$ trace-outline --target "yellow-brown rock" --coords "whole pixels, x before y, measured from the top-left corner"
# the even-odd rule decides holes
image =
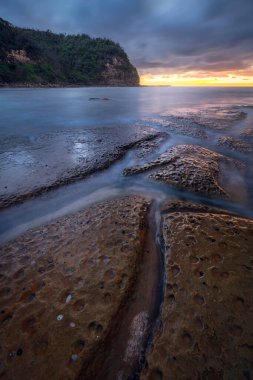
[[[113,327],[119,310],[124,304],[137,276],[146,232],[146,216],[150,201],[144,198],[134,196],[120,198],[98,204],[76,214],[62,218],[50,224],[34,229],[13,241],[2,246],[0,260],[1,299],[0,312],[0,339],[1,343],[0,356],[0,377],[7,380],[58,379],[64,380],[76,378],[81,370],[95,358],[96,351]]]
[[[166,282],[164,292],[164,301],[161,308],[161,326],[153,341],[153,347],[147,358],[147,364],[141,378],[152,380],[164,379],[169,380],[221,379],[225,380],[240,379],[251,379],[253,375],[253,301],[252,297],[253,269],[253,221],[225,215],[217,215],[208,213],[188,212],[172,212],[163,216],[163,232],[165,255],[165,268]]]
[[[217,198],[225,198],[238,199],[238,193],[241,194],[240,200],[247,199],[246,191],[242,180],[239,181],[240,173],[244,169],[244,165],[240,162],[224,156],[218,153],[202,147],[198,145],[189,145],[184,144],[171,147],[157,159],[141,166],[130,167],[124,170],[123,175],[130,175],[148,171],[149,173],[149,178],[189,191]],[[240,185],[240,190],[233,191],[235,185],[230,183],[233,179],[232,171],[236,172],[237,186]]]

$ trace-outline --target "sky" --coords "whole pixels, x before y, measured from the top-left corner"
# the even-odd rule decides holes
[[[71,34],[82,33],[88,34],[92,37],[106,37],[120,43],[127,53],[132,63],[137,67],[141,80],[141,84],[148,85],[198,86],[205,85],[215,86],[222,85],[253,86],[253,0],[0,0],[0,16],[17,26],[44,29]]]

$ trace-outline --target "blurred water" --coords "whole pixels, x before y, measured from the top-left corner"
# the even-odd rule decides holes
[[[214,105],[225,106],[233,104],[238,105],[253,105],[253,88],[191,88],[157,87],[109,88],[71,88],[33,89],[0,89],[0,135],[27,135],[31,138],[37,134],[72,128],[89,127],[131,123],[143,118],[160,116],[161,114],[201,107],[206,107]],[[97,100],[88,100],[92,97],[109,97],[109,101]]]
[[[141,87],[139,88],[81,88],[35,89],[0,89],[0,138],[2,142],[0,149],[0,172],[5,173],[1,179],[3,189],[6,183],[15,188],[16,183],[23,183],[25,171],[33,172],[35,166],[39,176],[42,172],[46,158],[55,165],[50,170],[54,175],[59,167],[59,161],[65,168],[70,158],[74,164],[84,156],[91,157],[95,150],[94,140],[103,135],[101,131],[111,131],[106,139],[114,135],[117,127],[121,126],[120,131],[121,137],[127,134],[126,125],[138,124],[138,128],[147,125],[163,131],[163,123],[167,123],[167,115],[184,115],[190,112],[216,107],[225,108],[231,106],[253,106],[253,88],[185,88],[161,87],[153,88]],[[116,163],[104,172],[98,173],[89,178],[44,194],[19,205],[0,211],[0,242],[11,239],[30,228],[47,222],[53,219],[81,209],[95,202],[124,194],[133,194],[147,195],[160,202],[169,197],[195,201],[226,208],[239,213],[243,216],[252,217],[253,213],[252,206],[203,197],[144,179],[142,175],[127,177],[122,176],[123,169],[134,164],[135,158],[131,151],[122,160]],[[143,160],[149,161],[171,146],[184,143],[199,144],[245,162],[248,167],[253,167],[253,157],[217,146],[217,139],[221,133],[239,137],[240,129],[253,126],[253,108],[241,108],[248,114],[247,118],[234,124],[228,132],[211,130],[207,131],[207,139],[202,140],[191,136],[170,133],[170,137],[155,153]],[[247,178],[249,192],[253,193],[253,176]],[[74,143],[63,150],[63,145],[76,135]],[[92,97],[100,98],[107,97],[111,100],[88,100]],[[79,136],[80,131],[86,136],[87,140]]]

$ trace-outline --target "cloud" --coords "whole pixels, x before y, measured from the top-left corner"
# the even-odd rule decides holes
[[[189,70],[206,71],[249,70],[253,63],[253,25],[252,21],[253,7],[253,0],[159,0],[68,0],[44,0],[40,2],[32,0],[1,0],[0,7],[0,13],[2,17],[7,19],[16,25],[33,27],[68,33],[86,33],[92,36],[104,36],[119,42],[126,50],[131,60],[142,72],[173,71],[183,72]]]

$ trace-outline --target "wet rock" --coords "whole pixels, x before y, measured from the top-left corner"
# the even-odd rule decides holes
[[[208,195],[212,197],[233,198],[237,195],[231,193],[232,189],[226,177],[226,182],[222,177],[224,172],[232,170],[239,171],[243,170],[244,165],[238,161],[233,160],[210,150],[197,145],[179,145],[169,149],[156,160],[142,166],[131,167],[124,170],[123,175],[129,175],[153,170],[148,177],[189,191]],[[232,174],[230,179],[233,179]]]
[[[127,343],[124,359],[125,362],[130,362],[135,359],[138,358],[142,349],[144,341],[146,337],[148,327],[149,317],[147,312],[143,311],[136,315],[133,320],[130,327],[130,337]]]
[[[252,139],[253,137],[253,126],[248,126],[250,127],[246,127],[241,133],[240,136],[243,138],[247,138]]]
[[[207,213],[189,212],[172,212],[163,216],[162,226],[165,254],[165,279],[164,300],[161,310],[161,329],[156,333],[151,350],[147,357],[147,365],[141,376],[142,380],[150,379],[245,379],[245,372],[250,379],[253,375],[253,328],[252,324],[253,316],[252,290],[253,258],[253,221],[225,215],[216,215]],[[172,268],[178,268],[177,272]]]
[[[240,152],[245,153],[251,153],[253,150],[253,148],[251,144],[245,142],[234,138],[230,136],[223,136],[218,139],[218,145],[222,146],[231,150]]]
[[[243,120],[247,117],[247,113],[242,111],[236,107],[208,107],[210,108],[197,109],[193,112],[188,112],[184,115],[180,116],[182,121],[190,121],[202,127],[213,129],[217,131],[224,130],[229,130],[234,124]]]
[[[136,144],[135,156],[138,158],[142,158],[155,152],[169,137],[170,136],[166,133],[160,132],[162,133],[158,133],[157,137],[149,140],[141,141],[140,143]]]
[[[97,128],[66,131],[39,136],[34,142],[22,136],[16,136],[15,139],[7,137],[1,139],[0,156],[0,177],[7,179],[0,188],[0,209],[31,198],[35,196],[59,187],[76,181],[85,178],[93,173],[107,168],[118,159],[122,158],[127,151],[144,141],[148,140],[151,145],[151,140],[157,138],[162,134],[154,129],[148,127],[135,125],[113,126],[115,127],[106,126]]]
[[[92,100],[104,100],[102,101],[112,100],[110,98],[106,97],[91,97],[89,98],[90,102]]]
[[[181,135],[197,138],[201,139],[205,139],[207,138],[207,134],[205,130],[200,126],[192,121],[187,119],[188,118],[181,117],[177,115],[170,115],[168,116],[164,116],[157,118],[148,118],[144,119],[144,120],[152,125],[155,125],[165,129],[167,133],[168,132],[171,132],[172,134]]]
[[[221,214],[225,214],[236,215],[236,212],[231,211],[223,209],[224,208],[215,207],[210,205],[206,205],[202,203],[195,203],[193,202],[169,199],[169,200],[164,201],[161,206],[161,213],[163,214],[175,212],[192,212],[190,211],[197,212],[208,213]]]
[[[207,139],[207,134],[205,130],[198,125],[198,124],[191,120],[187,120],[187,119],[174,116],[167,118],[168,122],[164,125],[165,129],[176,134],[188,136],[200,139]]]
[[[85,374],[84,367],[92,364],[97,350],[101,348],[107,336],[117,321],[117,315],[125,303],[135,283],[146,238],[146,216],[150,202],[147,198],[130,196],[115,199],[92,206],[85,210],[43,226],[34,229],[13,241],[1,246],[0,263],[0,272],[3,276],[2,289],[9,287],[11,291],[1,294],[1,309],[5,311],[0,316],[0,338],[2,349],[1,355],[6,379],[73,379],[77,378],[80,370]],[[37,293],[32,302],[27,302],[27,295]],[[55,263],[54,268],[49,268],[51,257]],[[22,348],[22,355],[18,355],[18,348]],[[9,357],[9,352],[15,352],[15,356]],[[25,261],[23,259],[28,251],[29,255]],[[11,316],[9,320],[5,322],[6,316]],[[25,298],[20,296],[25,292]],[[43,271],[38,270],[43,267]]]

